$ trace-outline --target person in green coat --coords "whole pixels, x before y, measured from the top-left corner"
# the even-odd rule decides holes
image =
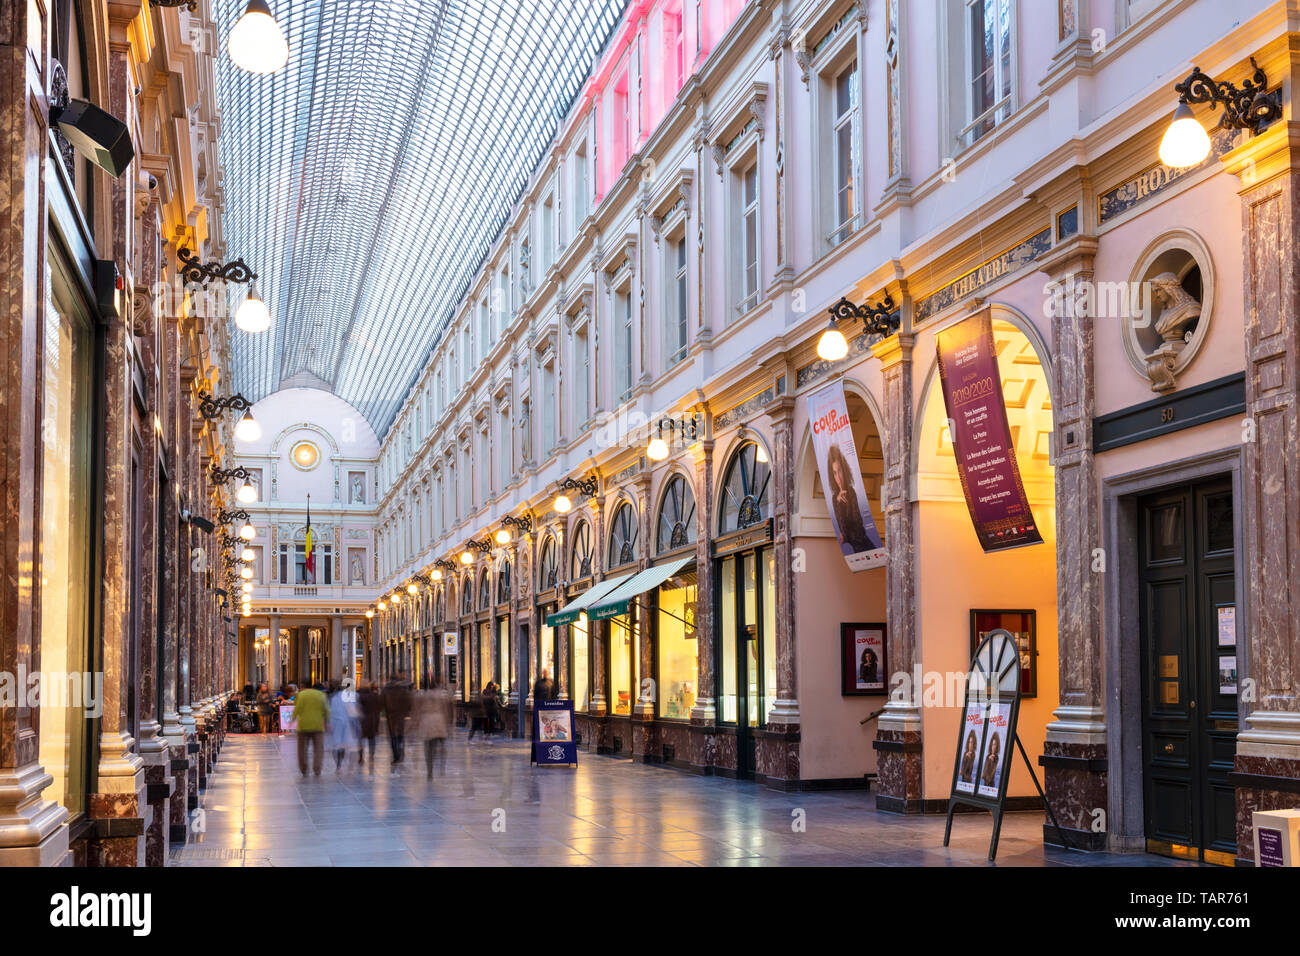
[[[297,693],[294,702],[293,718],[297,729],[298,741],[298,758],[301,774],[305,777],[308,771],[307,752],[309,744],[313,749],[313,770],[316,777],[321,774],[324,755],[324,735],[329,726],[329,702],[319,683],[303,689]]]

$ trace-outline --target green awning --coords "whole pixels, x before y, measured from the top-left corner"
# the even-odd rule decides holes
[[[652,567],[633,575],[620,586],[588,603],[587,609],[588,617],[593,620],[601,620],[618,616],[627,613],[631,601],[642,594],[647,593],[657,588],[695,559],[693,555],[666,564]]]
[[[598,582],[565,607],[559,611],[548,615],[546,619],[546,625],[552,627],[568,624],[576,620],[588,607],[592,602],[598,600],[635,576],[628,574]]]

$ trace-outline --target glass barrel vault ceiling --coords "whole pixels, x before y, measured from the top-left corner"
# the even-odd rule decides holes
[[[250,336],[231,325],[233,359],[228,386],[254,401],[277,390],[283,380],[307,372],[357,408],[381,436],[386,431],[458,302],[618,20],[627,0],[388,0],[272,0],[272,9],[291,46],[288,66],[267,77],[247,73],[232,65],[223,45],[247,0],[214,0],[222,47],[218,68],[226,253],[250,263],[275,321],[270,332]]]

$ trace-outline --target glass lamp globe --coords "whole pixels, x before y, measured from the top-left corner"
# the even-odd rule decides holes
[[[1184,168],[1199,165],[1209,154],[1211,146],[1209,137],[1201,123],[1197,121],[1187,103],[1180,102],[1162,139],[1159,149],[1159,159],[1167,166],[1174,168]]]
[[[502,528],[496,532],[495,539],[499,545],[508,545],[511,540],[511,535],[508,529]]]
[[[653,461],[661,461],[667,458],[669,453],[669,449],[665,440],[660,437],[656,437],[649,442],[647,449],[647,457]]]
[[[253,573],[252,569],[248,567],[244,567],[240,572],[240,577],[245,580],[251,580]]]
[[[252,73],[265,74],[277,71],[287,63],[289,48],[283,33],[274,18],[266,0],[250,0],[243,14],[233,28],[228,39],[228,48],[232,61],[239,67]]]
[[[267,306],[258,293],[255,282],[253,282],[245,299],[236,310],[235,319],[236,326],[247,333],[260,333],[266,331],[271,326],[271,317]]]
[[[390,600],[394,605],[399,604],[401,599],[400,595],[394,592],[390,596]]]
[[[442,569],[436,568],[430,573],[431,580],[436,581],[441,581],[443,576]]]
[[[251,607],[244,607],[241,612],[241,616],[246,617],[251,616]]]
[[[418,584],[412,583],[407,586],[407,592],[412,595],[416,595],[418,592]]]
[[[378,609],[382,611],[386,610],[386,603],[383,601],[379,601],[377,605]]]
[[[249,562],[253,561],[255,557],[255,553],[251,547],[245,547],[241,553],[241,560],[245,562]]]
[[[837,361],[844,358],[848,352],[848,344],[846,338],[838,329],[833,318],[820,337],[817,346],[817,353],[820,358],[826,361]]]
[[[469,565],[473,563],[473,555],[467,550],[461,553],[460,558],[461,563],[465,565]]]
[[[258,440],[262,434],[261,426],[253,417],[250,410],[246,410],[244,414],[236,426],[234,433],[237,440],[244,442],[253,442]]]
[[[374,616],[374,611],[368,608],[365,612],[365,617],[368,619],[372,619]]]
[[[239,535],[243,540],[250,541],[256,537],[256,532],[251,523],[246,521],[239,531]]]
[[[558,513],[565,514],[570,511],[572,506],[569,498],[565,494],[558,495],[554,502],[554,510]]]
[[[245,480],[238,490],[236,497],[240,503],[255,503],[257,500],[257,493],[256,489],[249,481]]]

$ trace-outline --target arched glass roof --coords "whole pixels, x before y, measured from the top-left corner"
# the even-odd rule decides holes
[[[311,372],[362,412],[380,436],[386,431],[466,288],[618,21],[627,0],[386,0],[271,0],[272,9],[291,46],[288,66],[269,77],[246,73],[232,64],[223,47],[247,0],[214,0],[222,45],[218,77],[228,258],[243,257],[259,275],[258,286],[275,319],[271,331],[254,335],[231,327],[233,362],[230,386],[254,401],[278,389],[283,379]]]

